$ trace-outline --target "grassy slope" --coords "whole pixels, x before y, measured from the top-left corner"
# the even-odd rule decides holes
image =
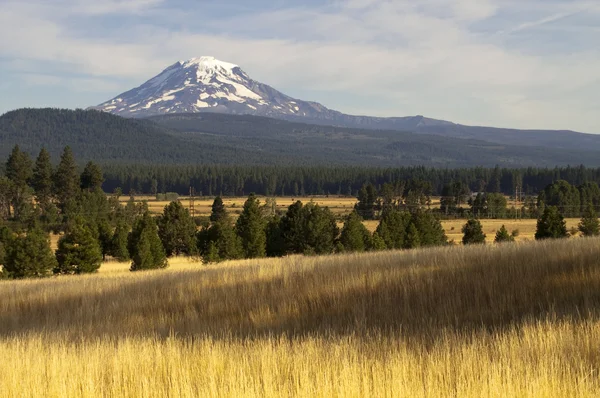
[[[432,250],[323,257],[247,261],[214,266],[136,274],[122,273],[45,280],[0,283],[0,395],[96,396],[101,395],[136,396],[394,396],[597,396],[600,390],[596,369],[600,366],[600,240],[574,239],[566,241],[501,246],[441,248]]]

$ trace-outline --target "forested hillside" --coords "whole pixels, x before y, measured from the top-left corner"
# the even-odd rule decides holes
[[[0,156],[7,157],[14,145],[19,145],[22,150],[33,156],[37,154],[43,145],[53,158],[58,158],[65,146],[70,146],[77,158],[114,163],[160,163],[164,164],[185,163],[219,163],[226,159],[245,158],[251,163],[258,161],[258,156],[252,157],[252,153],[206,143],[202,146],[168,135],[168,129],[149,121],[127,119],[94,110],[47,109],[22,109],[9,112],[0,117]]]
[[[6,113],[0,117],[0,156],[6,157],[15,144],[34,157],[43,145],[55,159],[68,144],[77,157],[107,164],[121,164],[126,163],[166,165],[229,165],[398,167],[402,166],[467,167],[477,166],[494,167],[549,167],[584,164],[588,166],[600,166],[600,151],[588,151],[499,144],[479,140],[451,138],[432,135],[395,131],[383,131],[320,126],[289,122],[261,117],[212,114],[171,115],[148,120],[128,119],[92,110],[22,109]]]
[[[292,164],[368,165],[388,167],[422,165],[440,167],[467,167],[476,166],[493,167],[497,165],[508,167],[542,166],[547,167],[582,164],[590,166],[600,166],[600,151],[589,151],[540,147],[512,144],[499,144],[470,138],[464,139],[427,134],[387,130],[358,129],[305,124],[247,115],[242,116],[211,113],[181,114],[159,116],[148,118],[161,125],[178,131],[177,136],[202,145],[213,144],[246,148],[261,152],[266,160],[276,155],[296,160]]]

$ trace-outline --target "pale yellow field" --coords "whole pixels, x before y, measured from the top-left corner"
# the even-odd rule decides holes
[[[0,281],[0,397],[163,397],[167,396],[292,397],[600,397],[600,239],[574,239],[556,241],[349,255],[252,260],[210,266],[188,263],[178,268],[146,273],[108,272],[95,275],[24,281]]]

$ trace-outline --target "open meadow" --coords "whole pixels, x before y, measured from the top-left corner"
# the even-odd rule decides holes
[[[293,256],[280,259],[249,260],[206,266],[180,259],[165,271],[127,273],[127,264],[104,264],[99,274],[24,281],[0,281],[0,397],[77,397],[118,396],[122,397],[207,396],[255,397],[309,396],[322,397],[523,397],[591,397],[600,396],[600,239],[577,239],[524,243],[316,257]]]

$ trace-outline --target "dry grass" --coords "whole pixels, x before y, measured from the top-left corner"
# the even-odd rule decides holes
[[[207,267],[187,263],[178,269],[136,274],[117,271],[89,276],[0,283],[0,397],[41,396],[63,397],[74,396],[358,396],[456,396],[465,397],[502,396],[591,397],[600,395],[600,240],[573,239],[563,241],[480,247],[459,247],[372,254],[243,261]]]

